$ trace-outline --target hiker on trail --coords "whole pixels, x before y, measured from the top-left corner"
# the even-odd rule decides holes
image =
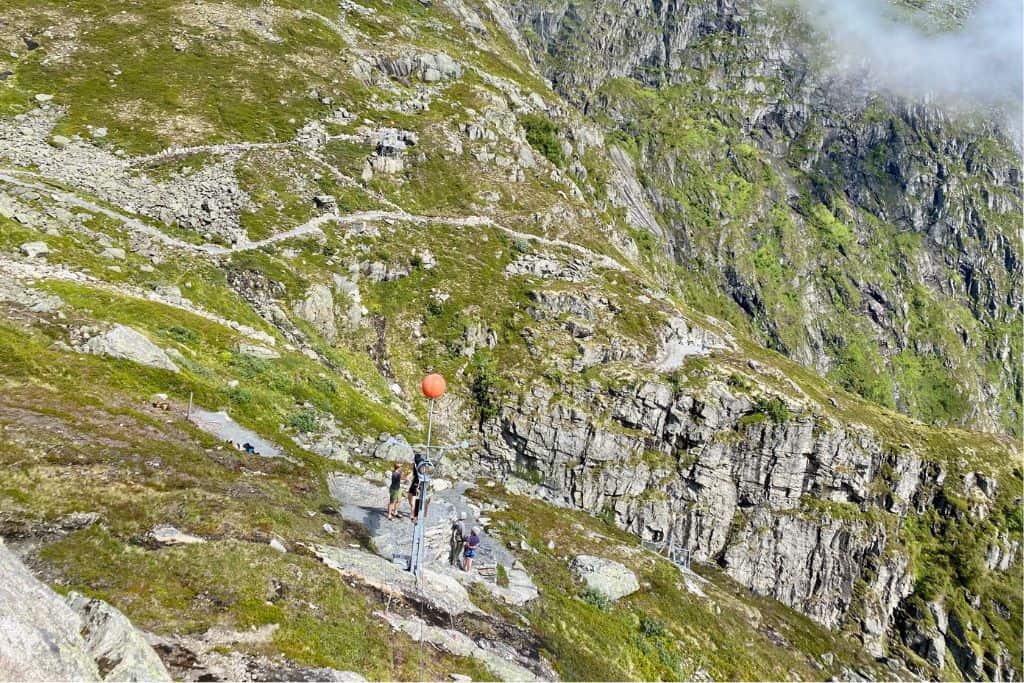
[[[466,532],[464,519],[461,518],[454,521],[451,528],[449,562],[453,567],[459,565],[465,541],[465,534]]]
[[[478,547],[480,543],[479,530],[477,527],[473,527],[468,538],[465,539],[465,548],[463,552],[463,570],[469,573],[472,569],[473,559],[475,558]]]
[[[417,520],[419,488],[420,486],[419,466],[424,460],[423,454],[417,452],[414,456],[414,460],[412,474],[412,480],[408,492],[408,501],[411,509],[412,521],[414,524]]]
[[[402,477],[401,463],[395,461],[391,474],[389,490],[389,502],[387,508],[387,515],[389,520],[393,519],[398,513],[398,508],[400,504]]]

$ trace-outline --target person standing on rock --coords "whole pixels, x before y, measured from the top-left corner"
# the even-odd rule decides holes
[[[451,528],[449,563],[454,567],[459,565],[465,541],[465,520],[461,518],[454,521]]]
[[[420,483],[419,466],[424,460],[423,455],[417,452],[414,456],[411,485],[408,490],[408,501],[410,506],[412,518],[412,522],[416,523],[418,510],[417,508]]]
[[[477,527],[473,527],[469,536],[465,541],[465,548],[463,552],[463,570],[469,573],[472,569],[473,561],[476,555],[477,549],[480,543],[479,530]]]
[[[398,507],[400,503],[402,478],[401,464],[395,461],[391,474],[389,490],[389,502],[387,508],[387,515],[389,520],[393,519],[398,513]]]

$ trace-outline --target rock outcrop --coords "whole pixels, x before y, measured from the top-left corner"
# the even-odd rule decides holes
[[[541,484],[533,494],[606,516],[650,542],[687,549],[696,561],[719,563],[733,578],[760,594],[774,597],[832,628],[854,627],[870,652],[881,657],[894,627],[897,610],[914,589],[913,573],[896,532],[884,519],[899,520],[933,504],[947,476],[941,465],[923,460],[911,450],[892,451],[868,430],[845,427],[813,415],[789,414],[789,408],[744,395],[715,380],[697,394],[649,380],[625,389],[563,389],[560,395],[537,384],[518,404],[504,406],[499,417],[483,425],[490,470],[506,475],[531,471]]]
[[[307,293],[305,298],[295,306],[295,313],[309,324],[329,342],[336,341],[338,333],[334,308],[334,300],[331,288],[326,285],[318,284],[312,286]]]
[[[63,599],[32,576],[16,556],[0,543],[0,654],[0,678],[5,680],[42,681],[64,680],[149,681],[169,681],[170,677],[161,660],[124,615],[106,603],[74,593]]]
[[[99,672],[105,681],[147,681],[170,680],[170,676],[160,659],[147,642],[124,615],[103,601],[89,598],[73,592],[67,596],[66,602],[82,619],[81,637],[85,640],[88,655],[98,664]]]
[[[154,344],[145,336],[132,328],[122,325],[116,325],[109,330],[92,337],[83,344],[82,348],[84,352],[128,360],[145,365],[178,373],[178,368],[172,361],[167,353]]]
[[[571,567],[574,573],[590,589],[598,592],[614,602],[639,590],[639,583],[634,573],[619,562],[600,557],[585,555],[580,555],[573,559]]]

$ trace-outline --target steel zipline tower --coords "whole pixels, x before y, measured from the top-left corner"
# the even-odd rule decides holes
[[[421,388],[428,401],[428,425],[427,438],[423,458],[414,465],[419,483],[419,488],[414,510],[416,521],[414,526],[409,565],[409,571],[419,580],[422,573],[425,530],[429,499],[430,484],[435,467],[431,457],[432,420],[435,401],[444,394],[446,387],[445,379],[440,374],[430,374],[423,380]],[[446,446],[437,450],[446,450]]]

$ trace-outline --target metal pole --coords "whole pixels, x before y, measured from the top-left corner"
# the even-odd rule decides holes
[[[430,461],[430,452],[432,429],[432,415],[435,401],[431,399],[428,405],[428,431],[426,445],[426,452],[425,456],[428,461]]]
[[[428,430],[427,439],[423,461],[417,471],[420,483],[419,495],[414,512],[417,518],[414,530],[410,560],[410,570],[418,581],[422,573],[423,553],[429,489],[429,484],[431,477],[427,470],[433,465],[430,456],[430,450],[432,434],[432,417],[434,405],[434,400],[430,399],[428,406]]]

